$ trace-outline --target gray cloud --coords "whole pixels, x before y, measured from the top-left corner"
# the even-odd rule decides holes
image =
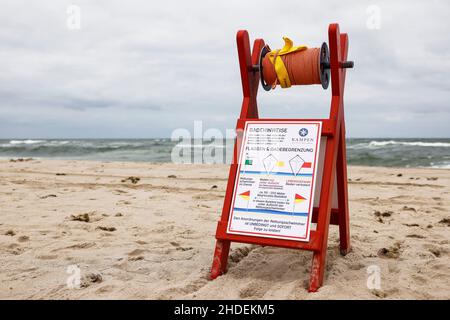
[[[289,35],[295,42],[315,46],[326,40],[328,23],[337,21],[350,38],[349,57],[355,61],[355,69],[348,71],[345,102],[348,135],[361,137],[450,136],[450,85],[448,78],[450,67],[450,53],[448,40],[450,4],[446,1],[324,1],[319,4],[315,1],[283,1],[283,5],[270,1],[228,1],[221,3],[210,1],[95,1],[81,0],[61,1],[39,0],[34,1],[14,0],[3,2],[0,16],[0,137],[169,137],[172,130],[179,127],[192,129],[194,120],[204,120],[204,127],[233,128],[241,106],[241,89],[235,42],[235,31],[248,28],[251,38],[262,37],[274,48],[282,46],[282,36]],[[330,93],[315,87],[259,92],[260,115],[270,117],[324,117],[328,114]],[[66,9],[71,3],[81,7],[81,30],[71,31],[66,26]],[[366,26],[368,5],[378,5],[381,10],[381,29],[369,30]]]

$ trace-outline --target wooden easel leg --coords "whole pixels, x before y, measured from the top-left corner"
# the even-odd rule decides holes
[[[321,238],[319,250],[314,251],[310,277],[309,292],[316,292],[322,285],[324,278],[326,264],[326,260],[328,241],[328,235],[332,201],[332,195],[335,177],[337,151],[336,149],[338,140],[332,138],[328,138],[326,148],[322,180],[321,195],[319,206],[318,220],[317,225],[317,231]]]
[[[313,255],[312,265],[311,269],[310,278],[309,288],[308,291],[311,292],[317,292],[320,287],[322,286],[323,282],[326,263],[326,249],[325,251],[321,250],[322,251],[315,251]]]
[[[340,246],[340,254],[345,255],[351,250],[350,243],[349,213],[348,200],[347,173],[346,155],[346,151],[345,134],[344,124],[343,124],[340,132],[339,141],[337,160],[337,169],[336,167],[337,179],[338,205],[339,211],[339,224]]]
[[[219,276],[227,272],[227,268],[228,257],[230,246],[230,241],[218,240],[217,240],[214,254],[210,277],[212,278],[210,279],[215,279]]]

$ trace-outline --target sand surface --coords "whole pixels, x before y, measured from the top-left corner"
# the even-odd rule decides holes
[[[374,299],[450,299],[450,221],[450,170],[349,167],[349,186],[352,252],[345,257],[339,256],[337,227],[331,226],[326,280],[319,292],[312,294],[306,291],[311,263],[311,252],[233,243],[228,273],[214,281],[207,280],[215,242],[214,236],[222,205],[229,167],[222,165],[187,165],[44,160],[16,162],[0,159],[0,299],[189,299],[193,298],[216,299],[337,299],[341,298]],[[380,269],[381,288],[377,290],[367,288],[368,268]],[[81,288],[69,288],[67,282],[74,285],[75,268],[80,268]],[[140,181],[132,181],[127,177],[139,177]]]

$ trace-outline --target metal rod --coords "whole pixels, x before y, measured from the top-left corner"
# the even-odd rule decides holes
[[[340,68],[353,68],[354,66],[354,62],[352,61],[343,61],[345,62],[340,62]],[[329,69],[330,67],[330,63],[328,62],[324,62],[320,65],[322,65],[324,69]]]

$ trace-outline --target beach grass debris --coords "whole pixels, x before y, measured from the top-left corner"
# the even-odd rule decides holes
[[[372,289],[371,292],[374,295],[379,298],[383,299],[387,297],[387,293],[381,290],[376,289]]]
[[[416,223],[410,223],[412,224],[405,223],[402,225],[409,227],[419,227],[420,225]]]
[[[177,178],[177,176],[172,174],[170,175],[168,175],[167,178],[173,178],[171,179],[176,178]]]
[[[421,235],[415,234],[409,234],[407,235],[406,236],[406,237],[410,238],[423,239],[427,237]]]
[[[396,243],[388,248],[385,248],[385,247],[378,250],[377,255],[382,258],[397,259],[398,259],[400,255],[400,251],[401,245],[399,242],[396,242]]]
[[[450,226],[450,218],[444,218],[440,220],[439,223],[443,224],[447,224],[445,225]]]
[[[388,217],[393,216],[391,215],[395,212],[388,210],[382,212],[378,210],[375,210],[373,213],[375,217]]]
[[[100,273],[89,272],[89,273],[84,274],[82,277],[80,285],[81,288],[85,288],[89,286],[94,283],[100,283],[104,280],[103,279]]]
[[[428,250],[436,257],[440,257],[441,256],[441,252],[440,250],[435,248],[432,248]]]
[[[40,199],[45,199],[53,197],[54,198],[58,196],[54,194],[47,194],[49,195],[41,196]]]
[[[127,178],[121,180],[122,183],[128,182],[128,181],[132,183],[133,184],[137,184],[140,180],[141,178],[139,177],[131,176]]]
[[[89,222],[90,218],[89,213],[83,213],[81,214],[75,215],[71,215],[70,219],[73,221]]]
[[[34,159],[32,158],[19,158],[15,159],[11,159],[8,161],[13,162],[26,162],[31,161]]]
[[[117,230],[115,227],[108,227],[102,226],[98,226],[97,229],[104,231],[113,232]]]
[[[144,260],[144,256],[137,256],[135,257],[129,257],[128,260],[131,261],[137,261]]]

